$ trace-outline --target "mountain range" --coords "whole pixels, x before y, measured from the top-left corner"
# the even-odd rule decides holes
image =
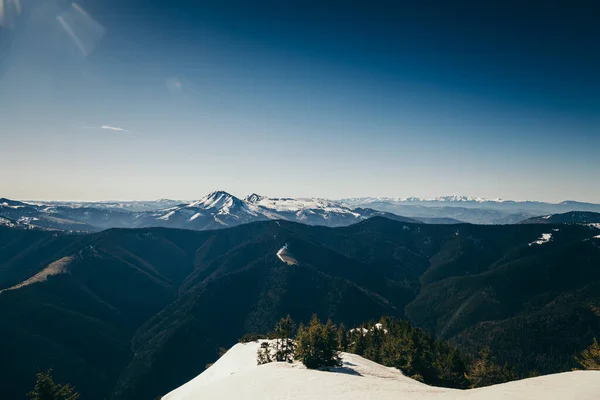
[[[230,227],[249,222],[279,219],[332,227],[349,225],[377,215],[406,222],[441,224],[454,224],[463,222],[479,224],[507,224],[518,223],[532,218],[573,211],[588,212],[600,212],[600,205],[570,201],[554,204],[539,202],[519,202],[455,196],[450,196],[431,199],[411,198],[363,198],[345,199],[336,201],[317,198],[273,198],[252,194],[242,199],[223,191],[215,191],[196,201],[182,201],[163,199],[155,201],[108,202],[60,202],[18,201],[0,198],[0,224],[14,227],[91,232],[112,228],[164,227],[200,230]]]
[[[427,198],[410,197],[406,198],[372,197],[342,199],[341,203],[354,207],[366,207],[419,219],[428,218],[449,218],[475,224],[508,224],[517,223],[530,218],[573,211],[600,212],[600,204],[571,201],[564,201],[560,203],[551,203],[535,201],[519,201],[462,196],[443,196],[445,197]]]
[[[573,358],[600,335],[600,228],[590,224],[526,224],[495,226],[462,224],[452,225],[417,224],[375,216],[346,227],[313,226],[284,220],[258,221],[224,229],[198,231],[160,228],[112,229],[90,234],[0,227],[0,351],[4,361],[0,367],[0,398],[20,399],[31,388],[37,370],[53,367],[57,381],[74,383],[85,399],[156,399],[193,378],[218,357],[221,347],[228,348],[246,333],[266,333],[280,317],[289,313],[295,321],[308,321],[313,313],[350,327],[385,315],[401,317],[460,348],[464,354],[473,354],[488,345],[499,363],[507,363],[524,376],[534,369],[544,374],[569,370],[576,366]],[[229,204],[231,210],[249,203]],[[220,204],[225,199],[214,196],[210,199]]]
[[[16,227],[91,232],[112,228],[162,227],[200,230],[224,228],[251,222],[277,219],[300,222],[313,225],[336,226],[346,226],[374,216],[381,216],[401,221],[418,223],[422,221],[368,208],[351,208],[341,203],[324,199],[311,199],[269,198],[253,194],[242,200],[224,191],[215,191],[197,201],[175,204],[170,200],[160,200],[156,202],[125,203],[89,203],[23,202],[0,198],[0,224]],[[455,221],[427,219],[428,222],[446,223]]]

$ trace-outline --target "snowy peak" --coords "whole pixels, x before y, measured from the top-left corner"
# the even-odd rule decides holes
[[[162,209],[155,217],[159,221],[161,226],[171,226],[210,229],[233,226],[245,223],[263,220],[285,220],[305,223],[310,225],[343,226],[349,225],[382,213],[369,209],[354,209],[339,202],[318,198],[271,198],[253,193],[247,196],[242,200],[224,191],[215,191],[194,202],[185,205]]]
[[[255,193],[252,193],[252,194],[245,197],[244,200],[246,202],[254,204],[259,202],[266,198],[263,196],[261,196]]]
[[[214,191],[199,200],[188,205],[187,207],[193,207],[206,209],[215,208],[224,208],[222,207],[232,208],[237,205],[243,205],[243,201],[236,197],[224,191]]]

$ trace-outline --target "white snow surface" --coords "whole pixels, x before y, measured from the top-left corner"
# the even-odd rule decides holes
[[[170,211],[170,212],[156,219],[163,220],[169,220],[169,218],[175,214],[175,211]]]
[[[197,218],[203,214],[200,213],[196,213],[188,220],[192,221],[196,219]]]
[[[329,371],[308,370],[299,363],[272,363],[256,366],[256,354],[261,342],[251,342],[234,346],[212,366],[192,380],[164,396],[162,400],[238,399],[253,400],[298,400],[302,399],[319,400],[423,400],[446,399],[491,400],[524,400],[537,399],[586,400],[597,399],[600,391],[600,371],[576,371],[531,378],[477,389],[461,390],[433,387],[416,381],[405,376],[397,369],[386,367],[353,354],[342,353],[343,366]]]
[[[279,259],[283,262],[289,265],[297,265],[298,263],[296,259],[289,254],[288,249],[288,244],[286,243],[276,254]]]
[[[11,220],[1,217],[0,218],[0,225],[2,225],[10,227],[14,227],[15,225]]]
[[[261,207],[267,209],[277,212],[301,212],[307,210],[312,210],[316,209],[331,213],[348,213],[357,217],[361,216],[359,214],[354,212],[340,203],[335,201],[319,198],[270,198],[253,194],[246,198],[246,201]]]
[[[387,202],[410,203],[435,202],[466,202],[487,203],[491,202],[496,203],[504,203],[506,200],[499,198],[492,199],[480,197],[457,195],[449,195],[451,196],[427,197],[363,197],[342,199],[341,202],[351,204],[367,204],[377,202]]]
[[[550,241],[552,236],[552,233],[543,233],[541,237],[537,240],[528,244],[531,246],[535,244],[540,245],[541,245]]]

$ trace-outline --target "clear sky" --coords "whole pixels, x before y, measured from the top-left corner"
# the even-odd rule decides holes
[[[0,0],[0,197],[23,199],[194,199],[219,188],[240,196],[253,192],[273,196],[317,196],[321,197],[465,195],[551,201],[574,200],[600,202],[600,4],[596,1],[351,1],[272,1],[82,0],[74,4],[60,0]]]

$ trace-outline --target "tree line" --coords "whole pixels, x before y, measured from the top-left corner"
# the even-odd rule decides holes
[[[271,341],[263,341],[257,352],[257,363],[301,361],[308,369],[326,369],[343,366],[341,352],[353,353],[383,365],[399,369],[407,376],[430,385],[464,389],[487,386],[518,379],[517,374],[506,365],[501,366],[495,362],[488,347],[482,349],[478,359],[467,363],[460,353],[446,342],[436,340],[422,330],[414,328],[406,321],[383,316],[377,323],[366,323],[357,328],[347,330],[342,323],[338,327],[330,320],[323,324],[315,314],[307,326],[301,323],[297,329],[289,314],[276,323],[272,332],[267,335]],[[27,395],[28,400],[78,400],[80,396],[72,385],[56,383],[52,376],[52,368],[37,373],[35,386]],[[574,358],[583,370],[600,370],[600,345],[595,337],[591,345]],[[239,342],[248,342],[263,339],[264,335],[253,335],[243,336]],[[532,372],[530,376],[538,375]]]
[[[353,353],[383,365],[396,368],[411,378],[430,385],[461,389],[482,387],[506,382],[520,378],[516,372],[506,364],[501,365],[496,362],[489,348],[483,348],[476,359],[468,359],[448,343],[444,341],[437,340],[422,330],[413,327],[406,321],[395,318],[383,317],[378,321],[363,324],[357,328],[346,330],[343,324],[335,325],[330,319],[323,324],[315,314],[307,326],[300,324],[297,331],[290,315],[277,322],[272,332],[267,335],[270,341],[263,341],[257,353],[257,363],[301,361],[308,369],[325,369],[342,366],[341,352]],[[600,369],[600,347],[594,338],[594,343],[575,359],[585,369]],[[255,341],[261,337],[255,335],[246,335],[241,341]],[[528,376],[540,375],[534,372]]]

